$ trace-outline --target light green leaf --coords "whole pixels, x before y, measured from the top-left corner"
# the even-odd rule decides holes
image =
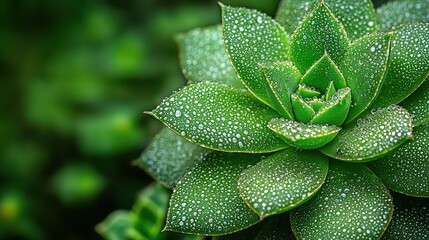
[[[127,232],[130,228],[131,222],[131,212],[126,210],[118,210],[109,214],[102,222],[97,225],[95,229],[104,239],[109,240],[128,240],[130,239],[127,234]]]
[[[280,61],[286,61],[288,58],[289,36],[284,31],[282,27],[268,16],[255,10],[250,10],[242,8],[236,8],[222,5],[224,42],[230,59],[240,78],[246,87],[258,98],[265,103],[273,107],[268,93],[269,89],[263,73],[258,64],[264,65]]]
[[[392,38],[390,55],[387,70],[387,74],[379,94],[372,107],[383,107],[400,102],[407,97],[418,88],[429,75],[429,23],[425,24],[416,24],[405,26],[394,33]]]
[[[347,51],[340,65],[344,75],[347,80],[347,84],[350,88],[352,92],[352,104],[346,122],[350,122],[358,116],[370,106],[377,96],[382,86],[386,71],[389,55],[391,34],[374,34],[362,38],[353,43]]]
[[[388,107],[374,111],[363,119],[358,119],[356,123],[341,131],[334,140],[327,145],[320,149],[325,154],[331,157],[345,161],[360,162],[365,162],[374,160],[381,157],[397,147],[412,137],[412,119],[410,114],[402,107],[396,105],[392,105]]]
[[[329,55],[325,54],[318,61],[314,63],[301,79],[301,83],[305,84],[309,86],[314,87],[324,93],[328,87],[332,80],[336,89],[339,89],[347,87],[346,81],[343,75],[339,69],[332,60]]]
[[[171,198],[165,230],[194,234],[211,235],[221,235],[235,232],[248,227],[258,222],[259,218],[244,202],[240,197],[237,185],[237,180],[242,171],[252,164],[259,160],[261,156],[256,155],[233,154],[214,152],[206,156],[206,157],[194,170],[189,172],[179,181]]]
[[[376,15],[371,1],[369,0],[358,1],[354,0],[324,0],[325,3],[342,24],[344,27],[351,41],[353,41],[365,35],[372,33],[376,31]],[[282,0],[277,13],[276,19],[289,33],[293,33],[299,24],[304,18],[321,0],[308,0],[304,1],[300,0]]]
[[[180,52],[179,57],[184,75],[186,76],[190,83],[206,81],[211,81],[223,83],[236,88],[243,89],[245,88],[236,74],[229,61],[222,38],[222,26],[217,26],[193,30],[187,33],[178,35],[177,39]]]
[[[299,84],[297,92],[297,94],[304,98],[309,98],[320,97],[321,95],[321,93],[316,89],[312,87],[308,86],[304,84]]]
[[[290,57],[302,74],[305,73],[309,68],[327,52],[335,63],[339,63],[349,45],[347,35],[342,26],[324,3],[323,1],[319,6],[312,11],[304,20],[294,33],[291,40],[290,53]]]
[[[262,219],[268,216],[281,213],[297,207],[309,199],[317,192],[323,183],[328,170],[329,162],[327,157],[317,152],[305,151],[296,151],[296,149],[287,149],[266,158],[254,166],[249,168],[242,173],[238,181],[238,186],[241,196],[248,206],[254,210]]]
[[[330,142],[338,133],[341,129],[340,127],[333,125],[327,125],[305,124],[300,122],[292,121],[279,118],[281,119],[274,119],[269,122],[268,127],[280,136],[284,141],[290,145],[298,148],[307,149],[313,149],[318,148]]]
[[[294,119],[290,97],[289,97],[292,93],[296,91],[301,75],[297,69],[291,64],[287,62],[279,62],[261,67],[265,75],[265,78],[268,84],[273,95],[273,99],[270,101],[276,106],[280,106],[275,108],[283,117],[290,119]]]
[[[377,15],[378,29],[382,31],[388,31],[394,28],[403,24],[415,23],[420,22],[429,22],[429,2],[426,0],[398,0],[394,1],[388,2],[377,9]]]
[[[191,168],[202,158],[200,157],[210,150],[201,147],[186,140],[181,137],[167,128],[164,128],[152,141],[142,154],[137,163],[141,167],[144,169],[153,177],[158,181],[170,188],[174,187],[177,182]]]
[[[323,100],[319,98],[313,98],[309,100],[305,99],[305,100],[307,103],[308,104],[312,107],[314,111],[319,111],[322,107],[326,105],[326,101]],[[327,96],[329,95],[324,95]]]
[[[406,239],[429,239],[429,208],[423,206],[417,207],[412,206],[408,207],[395,207],[394,213],[390,224],[386,231],[381,239],[385,240]]]
[[[426,80],[415,92],[406,99],[399,104],[409,111],[413,116],[413,125],[416,126],[429,123],[429,80]]]
[[[315,113],[315,112],[311,105],[305,101],[302,97],[296,94],[291,94],[291,99],[292,105],[296,120],[300,122],[307,123],[314,117]]]
[[[271,119],[279,116],[276,112],[254,99],[247,92],[232,89],[225,85],[211,82],[203,82],[188,86],[177,92],[163,101],[151,114],[161,121],[171,129],[183,137],[202,146],[222,151],[241,152],[270,152],[279,150],[288,146],[270,130],[266,126]]]
[[[391,153],[376,161],[372,162],[368,165],[387,187],[395,191],[412,196],[423,197],[429,197],[429,125],[420,125],[414,129],[414,138],[396,149]]]
[[[341,126],[344,122],[346,118],[350,108],[351,102],[351,98],[350,87],[340,89],[336,92],[334,94],[324,106],[320,108],[311,121],[311,123],[316,124],[327,124]]]
[[[336,92],[336,89],[334,85],[333,81],[331,81],[328,86],[325,92],[325,100],[328,101],[333,97]]]
[[[325,182],[317,194],[305,204],[295,209],[291,213],[291,222],[295,235],[299,239],[379,239],[384,231],[387,227],[393,212],[393,207],[391,198],[387,189],[375,175],[363,165],[348,163],[337,161],[331,161],[328,174]]]

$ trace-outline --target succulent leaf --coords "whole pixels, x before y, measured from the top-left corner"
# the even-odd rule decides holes
[[[222,28],[219,24],[219,26],[193,30],[185,34],[178,35],[177,39],[180,52],[179,57],[181,64],[183,73],[191,83],[206,81],[212,81],[226,84],[239,89],[245,89],[230,63],[222,39]]]
[[[351,41],[353,41],[365,35],[375,32],[376,28],[376,15],[371,1],[369,0],[358,1],[354,0],[324,0],[325,3],[341,23],[344,27]],[[276,20],[290,33],[294,32],[298,25],[313,8],[316,7],[320,0],[282,0],[277,11]]]
[[[198,162],[205,153],[209,152],[209,150],[186,140],[167,128],[165,128],[159,132],[145,150],[139,159],[137,164],[148,172],[154,178],[166,186],[170,188],[174,187],[177,182],[182,178],[184,174]]]
[[[407,97],[418,88],[429,75],[429,23],[424,24],[417,24],[407,25],[399,29],[393,33],[389,61],[387,68],[387,74],[385,78],[383,86],[380,91],[379,95],[372,106],[373,108],[382,107],[398,103]]]
[[[315,113],[315,111],[311,105],[304,100],[301,96],[296,94],[292,94],[291,96],[291,100],[295,117],[297,121],[305,123],[307,123],[314,117]]]
[[[286,149],[268,157],[257,164],[245,170],[241,175],[238,181],[238,185],[241,196],[248,206],[251,208],[262,218],[287,211],[300,205],[309,199],[316,193],[323,183],[328,171],[329,162],[327,157],[317,152],[305,151],[297,151],[293,149]]]
[[[341,131],[334,140],[327,145],[320,149],[325,154],[336,159],[355,162],[365,162],[374,160],[383,156],[402,144],[412,137],[412,119],[410,114],[402,107],[396,105],[392,105],[388,107],[374,111],[364,118],[359,120]]]
[[[377,9],[377,17],[378,29],[382,31],[389,31],[394,28],[403,24],[407,24],[421,22],[429,22],[429,2],[426,0],[397,0],[388,2]]]
[[[328,124],[335,125],[339,126],[343,124],[346,118],[350,108],[351,102],[351,97],[350,88],[346,87],[348,88],[343,88],[334,93],[324,106],[320,108],[311,121],[312,124]]]
[[[349,45],[347,35],[342,26],[324,3],[323,1],[319,6],[314,9],[303,21],[292,36],[290,48],[290,57],[302,74],[305,73],[309,68],[327,52],[335,63],[339,63]],[[322,28],[319,26],[325,26]]]
[[[211,235],[221,235],[238,231],[248,227],[258,222],[259,218],[244,202],[241,198],[237,186],[237,179],[244,169],[260,160],[261,156],[257,155],[234,154],[228,153],[213,152],[207,155],[205,159],[198,164],[194,169],[186,174],[178,183],[172,195],[168,212],[165,230],[173,231],[192,234]]]
[[[221,151],[242,152],[270,152],[282,149],[288,146],[270,130],[266,126],[271,119],[279,116],[275,111],[252,98],[247,92],[232,89],[225,85],[211,82],[203,82],[187,86],[166,99],[154,110],[150,113],[161,121],[176,133],[185,138],[204,147]]]
[[[281,119],[274,119],[269,122],[268,127],[280,136],[284,141],[290,145],[298,148],[307,149],[313,149],[318,148],[325,145],[331,141],[338,133],[341,129],[340,127],[333,125],[327,125],[305,124],[300,122],[292,121],[280,118]]]
[[[386,71],[389,56],[390,40],[391,36],[388,34],[374,34],[362,38],[353,43],[347,51],[343,60],[340,65],[344,75],[347,80],[347,84],[350,88],[352,92],[352,105],[348,116],[346,122],[350,122],[358,116],[370,106],[377,96],[382,86]]]
[[[369,163],[368,165],[371,169],[383,182],[387,187],[395,191],[408,195],[420,197],[429,197],[429,125],[420,125],[413,130],[414,134],[414,138],[402,145],[386,156],[376,161]]]
[[[414,93],[402,102],[399,104],[406,109],[412,114],[413,118],[413,125],[418,126],[422,124],[429,124],[429,80],[426,80]]]
[[[270,101],[269,88],[262,71],[258,65],[264,65],[276,62],[288,60],[289,37],[282,27],[268,16],[255,10],[225,6],[222,6],[224,43],[231,62],[245,86],[260,100],[273,108],[274,104]]]
[[[392,201],[388,191],[379,179],[367,168],[363,165],[348,163],[337,161],[331,161],[329,171],[324,184],[316,195],[303,205],[291,211],[291,222],[293,231],[298,239],[379,239],[384,231],[387,227],[392,215],[393,209]]]

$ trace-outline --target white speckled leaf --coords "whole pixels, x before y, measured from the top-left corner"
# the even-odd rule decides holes
[[[208,149],[201,147],[186,140],[181,137],[167,128],[164,128],[152,141],[142,154],[137,163],[159,182],[170,188],[174,187],[177,182],[191,168],[201,159],[201,156],[209,151]]]
[[[266,126],[271,119],[279,116],[275,111],[252,98],[249,94],[243,91],[232,89],[225,85],[211,82],[203,82],[190,85],[175,93],[163,101],[151,114],[161,121],[171,129],[183,137],[202,146],[213,149],[222,151],[239,152],[270,152],[279,150],[288,146]]]
[[[394,28],[403,24],[415,23],[420,22],[429,22],[429,1],[425,0],[398,0],[394,1],[388,2],[377,9],[377,17],[378,29],[382,31],[388,31]]]
[[[414,207],[396,207],[390,224],[386,231],[381,239],[384,240],[409,239],[416,239],[414,240],[423,239],[429,239],[429,208],[424,206]]]
[[[291,100],[289,96],[296,91],[301,75],[297,69],[291,64],[287,62],[278,62],[273,64],[262,66],[261,67],[264,73],[267,82],[273,95],[272,100],[276,110],[284,117],[290,119],[294,119],[292,108]]]
[[[268,127],[280,136],[284,141],[290,145],[298,148],[307,149],[313,149],[318,148],[330,142],[338,133],[341,129],[340,127],[333,125],[328,125],[306,124],[300,122],[292,121],[285,119],[280,118],[278,119],[274,119],[269,122]]]
[[[340,65],[348,85],[352,92],[352,105],[348,116],[347,117],[346,122],[350,122],[370,106],[377,96],[381,88],[384,78],[386,70],[389,54],[390,41],[391,35],[387,34],[376,34],[363,37],[352,44],[346,53],[343,60]]]
[[[178,35],[177,39],[180,51],[179,57],[181,64],[183,73],[191,83],[206,81],[211,81],[223,83],[239,89],[245,89],[244,85],[240,81],[229,61],[222,38],[222,28],[219,24],[219,26],[193,30],[187,33]]]
[[[248,206],[251,208],[262,218],[287,211],[300,205],[309,199],[316,193],[323,183],[328,170],[329,162],[327,157],[317,152],[307,151],[296,151],[296,149],[287,149],[266,158],[254,166],[249,168],[243,172],[238,181],[238,185],[241,196]]]
[[[255,96],[265,103],[273,107],[268,94],[269,88],[265,80],[263,72],[259,67],[259,63],[263,65],[280,61],[286,61],[288,58],[289,37],[282,27],[268,16],[255,10],[222,6],[224,42],[230,59],[238,74],[242,81]]]
[[[353,41],[365,35],[375,32],[376,28],[376,16],[371,0],[362,0],[358,1],[354,0],[325,0],[324,2],[343,25],[350,39]],[[317,4],[321,2],[320,0],[282,0],[276,15],[276,19],[289,33],[293,33],[299,24],[304,18]]]
[[[424,197],[429,197],[429,125],[420,125],[413,130],[415,137],[396,149],[393,152],[378,160],[370,163],[368,165],[371,169],[383,182],[387,187],[398,192],[413,196]]]
[[[388,107],[374,111],[363,119],[358,119],[357,124],[355,123],[343,130],[327,145],[320,149],[323,153],[329,156],[340,160],[356,162],[366,162],[374,160],[381,157],[397,147],[412,137],[412,119],[410,114],[402,107],[396,105],[392,105]]]
[[[393,207],[391,198],[387,189],[375,175],[367,168],[363,165],[336,161],[331,161],[328,174],[324,183],[318,193],[305,204],[291,211],[291,222],[293,231],[298,239],[379,239],[384,231],[387,227],[393,212]]]
[[[262,156],[256,155],[235,154],[227,153],[214,152],[207,155],[205,159],[198,164],[196,168],[186,174],[178,183],[172,195],[170,202],[170,207],[168,212],[165,230],[192,234],[213,235],[222,235],[238,231],[248,227],[258,222],[259,218],[244,202],[240,197],[237,185],[237,180],[242,171],[259,160]]]
[[[407,97],[418,88],[429,75],[429,23],[425,24],[419,24],[407,25],[393,33],[391,43],[391,47],[389,61],[387,68],[387,74],[385,78],[383,86],[380,91],[379,95],[375,101],[372,107],[382,107],[398,103]]]
[[[413,125],[416,126],[429,123],[429,80],[426,80],[413,94],[399,104],[409,111],[413,116]]]
[[[349,45],[347,35],[342,26],[324,3],[322,2],[319,6],[312,11],[304,20],[294,33],[291,39],[290,52],[291,61],[297,66],[301,73],[305,73],[309,68],[327,52],[335,63],[339,63]]]

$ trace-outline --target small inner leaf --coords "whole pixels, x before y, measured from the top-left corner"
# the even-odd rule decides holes
[[[322,185],[328,171],[329,162],[327,157],[317,152],[305,151],[297,151],[293,149],[287,149],[270,156],[263,160],[254,166],[244,171],[238,181],[238,185],[241,196],[248,206],[254,210],[262,218],[287,211],[300,205],[313,196]]]
[[[314,110],[315,111],[319,111],[319,109],[320,109],[326,105],[326,101],[323,100],[319,98],[314,98],[307,100],[308,99],[303,99],[310,105],[311,105]]]
[[[263,65],[281,61],[285,61],[288,59],[289,37],[282,27],[267,15],[254,10],[226,6],[222,6],[224,42],[227,52],[232,63],[242,81],[255,96],[262,101],[272,107],[275,107],[270,101],[269,88],[259,64]]]
[[[298,148],[309,149],[313,149],[318,148],[330,142],[338,133],[341,129],[340,127],[333,125],[327,125],[305,124],[300,122],[292,121],[279,118],[281,119],[274,119],[269,122],[268,127],[280,136],[287,143]]]
[[[205,147],[222,151],[245,152],[270,152],[279,150],[287,147],[285,143],[266,127],[268,123],[271,119],[279,116],[275,111],[252,98],[246,92],[232,89],[225,85],[211,82],[203,82],[188,86],[177,92],[163,101],[151,114],[161,121],[171,129],[183,137],[193,142]]]
[[[413,196],[424,197],[429,197],[429,125],[420,125],[413,130],[414,134],[414,138],[397,148],[393,152],[378,160],[370,163],[368,165],[373,171],[383,182],[387,187],[398,192]]]
[[[335,139],[320,150],[325,154],[340,160],[360,162],[364,162],[374,160],[381,157],[406,141],[412,137],[412,119],[410,114],[402,107],[396,105],[392,105],[382,109],[372,111],[372,113],[364,118],[359,120],[348,128],[341,131]]]
[[[425,0],[399,0],[395,1],[387,2],[377,9],[377,15],[378,29],[386,32],[398,26],[405,24],[423,22],[429,22],[429,1]]]
[[[297,94],[304,98],[307,98],[320,97],[321,93],[316,89],[303,84],[299,84],[297,92]]]
[[[418,126],[422,124],[429,124],[429,80],[426,80],[413,94],[403,101],[400,104],[412,114],[413,118],[413,125]]]
[[[310,105],[300,96],[296,94],[292,94],[291,97],[292,105],[296,120],[300,122],[307,123],[312,119],[315,114],[315,112],[311,105]]]
[[[334,85],[332,80],[329,84],[325,93],[325,101],[329,101],[333,96],[336,92],[335,86]]]
[[[387,189],[375,175],[363,165],[347,163],[338,161],[330,161],[329,171],[324,184],[316,195],[303,205],[291,211],[291,224],[297,239],[379,239],[387,227],[393,212],[392,200]]]
[[[335,17],[323,2],[309,14],[294,33],[291,40],[290,53],[290,57],[302,74],[305,73],[308,69],[327,52],[332,58],[334,62],[339,63],[349,45],[347,35],[343,28]]]
[[[351,94],[349,88],[343,88],[334,93],[328,102],[321,108],[319,110],[315,115],[311,121],[314,124],[328,124],[340,126],[343,124],[348,114],[351,103]]]
[[[350,88],[352,92],[352,105],[346,123],[351,121],[368,108],[377,96],[382,86],[386,71],[389,55],[390,40],[391,36],[388,34],[377,34],[375,35],[365,36],[352,44],[346,53],[344,59],[340,65],[344,75],[347,80],[347,84]]]
[[[192,234],[215,235],[220,235],[235,232],[248,227],[258,222],[259,218],[244,202],[241,198],[237,186],[237,180],[242,171],[252,164],[259,160],[261,156],[256,155],[233,154],[214,152],[206,156],[206,157],[194,170],[187,173],[178,183],[175,190],[172,195],[168,212],[165,230]]]
[[[180,51],[179,55],[182,68],[184,74],[191,83],[206,81],[211,81],[223,83],[239,89],[246,89],[235,73],[233,68],[230,63],[222,39],[222,28],[219,24],[219,26],[193,30],[185,34],[180,34],[177,38]]]

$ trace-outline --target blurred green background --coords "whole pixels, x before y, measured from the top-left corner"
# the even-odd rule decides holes
[[[189,0],[185,1],[151,0],[62,0],[35,0],[7,1],[0,2],[0,105],[2,114],[0,120],[0,239],[103,239],[95,230],[95,225],[103,220],[112,212],[118,209],[131,209],[140,191],[153,180],[140,169],[132,165],[132,161],[138,157],[152,138],[161,128],[161,124],[142,112],[154,108],[163,98],[186,83],[179,66],[174,36],[178,33],[220,23],[220,12],[217,1]],[[273,16],[280,0],[223,0],[225,4],[256,8]],[[168,197],[168,190],[155,186],[160,195]]]

